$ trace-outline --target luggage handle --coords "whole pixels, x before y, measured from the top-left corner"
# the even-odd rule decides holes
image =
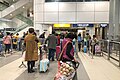
[[[79,62],[76,62],[76,68],[77,70],[80,64]]]

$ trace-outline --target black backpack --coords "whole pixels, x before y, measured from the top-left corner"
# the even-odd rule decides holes
[[[13,42],[17,42],[17,41],[16,37],[14,40],[13,38]]]

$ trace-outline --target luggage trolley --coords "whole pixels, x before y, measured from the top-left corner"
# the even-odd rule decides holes
[[[25,45],[26,44],[22,43],[22,56],[25,56],[24,51],[25,53],[26,48],[25,50]],[[19,67],[20,69],[23,65],[26,69],[26,64],[25,66],[24,61],[21,61],[23,62],[19,65]]]
[[[70,61],[66,61],[68,62],[63,63],[65,62],[61,62],[60,70],[59,68],[58,71],[54,78],[54,80],[77,80],[77,68],[78,68],[80,63],[78,62]],[[73,70],[72,72],[70,71]],[[63,69],[64,69],[64,70],[63,71]],[[69,71],[68,72],[68,70],[69,70]]]
[[[99,42],[97,42],[95,46],[95,55],[99,54],[100,56],[104,55],[101,53],[103,53],[101,49],[101,46]]]

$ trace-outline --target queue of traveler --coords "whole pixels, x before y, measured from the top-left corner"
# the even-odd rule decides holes
[[[53,32],[47,36],[49,37],[45,38],[45,32],[42,33],[39,37],[39,39],[37,36],[33,28],[29,28],[29,29],[26,34],[24,31],[23,35],[24,36],[20,38],[18,33],[14,36],[8,32],[6,33],[7,35],[3,37],[3,43],[5,46],[5,53],[12,51],[12,49],[21,51],[22,47],[21,46],[23,42],[24,44],[26,53],[25,54],[25,61],[27,61],[28,71],[28,73],[32,73],[36,71],[32,68],[35,66],[35,60],[36,62],[39,58],[38,54],[39,52],[38,53],[39,45],[38,47],[39,42],[42,46],[42,44],[47,44],[48,50],[48,60],[51,61],[58,60],[58,56],[55,57],[56,47],[59,46],[60,46],[60,52],[63,52],[61,58],[62,61],[64,62],[69,61],[73,61],[77,62],[76,58],[74,56],[76,52],[77,54],[77,50],[82,51],[85,45],[87,48],[87,50],[89,50],[91,46],[93,54],[95,50],[94,50],[96,42],[97,42],[97,39],[95,35],[93,35],[93,39],[91,39],[91,36],[87,33],[85,37],[83,39],[80,32],[78,35],[75,33],[71,33],[71,32],[69,33],[65,32],[67,33],[56,34],[55,31],[51,31]],[[78,46],[78,47],[76,46],[77,44]]]
[[[81,51],[82,51],[82,47],[83,49],[85,45],[88,51],[89,50],[91,46],[92,48],[93,46],[92,51],[94,54],[94,48],[97,41],[97,39],[95,35],[93,35],[93,39],[91,39],[91,36],[87,33],[85,37],[83,38],[82,39],[80,32],[78,35],[74,33],[68,33],[62,34],[64,33],[60,34],[56,34],[55,31],[51,31],[53,32],[47,36],[49,37],[45,38],[45,32],[42,33],[39,37],[40,38],[37,38],[36,33],[35,33],[33,28],[29,28],[28,33],[29,34],[25,36],[24,41],[26,49],[25,61],[27,61],[28,71],[28,73],[32,73],[36,71],[32,68],[35,66],[35,60],[36,62],[39,58],[38,51],[39,48],[37,44],[41,43],[40,44],[42,45],[47,44],[48,52],[48,60],[51,61],[58,60],[58,62],[61,61],[65,62],[70,61],[78,62],[75,57],[74,57],[77,50],[77,49],[76,43],[78,42],[78,44],[77,44],[79,49],[78,50]],[[55,55],[55,53],[57,53],[56,50],[57,52],[56,47],[59,46],[59,48],[60,52],[58,54],[62,54],[61,56],[56,54],[56,58]]]
[[[12,34],[14,33],[6,32],[6,34],[1,37],[0,46],[0,54],[4,56],[6,56],[6,54],[12,54],[14,50],[15,51],[21,51],[22,49],[22,45],[24,38],[24,36],[28,33],[24,33],[26,34],[21,37],[20,37],[18,33],[14,35]]]
[[[39,49],[37,44],[43,40],[39,39],[38,39],[35,33],[33,28],[29,28],[28,33],[29,31],[29,34],[25,36],[24,41],[26,49],[25,61],[27,61],[28,71],[28,73],[32,73],[36,71],[32,68],[35,66],[35,61],[39,60],[38,59],[38,49]],[[64,52],[62,57],[62,61],[66,62],[67,61],[73,61],[71,60],[77,61],[74,57],[74,49],[72,43],[73,38],[74,40],[74,34],[70,33],[69,33],[63,38],[62,43],[62,47],[65,48],[61,50],[65,50],[62,52]],[[60,46],[61,44],[60,40],[60,36],[58,34],[56,37],[55,31],[52,31],[52,34],[49,34],[49,35],[45,40],[44,42],[46,42],[44,43],[49,45],[47,46],[49,51],[48,54],[48,58],[50,61],[54,61],[55,60],[55,56],[54,58],[56,50],[56,46]],[[43,38],[45,37],[41,37],[39,38]],[[44,36],[43,33],[42,36]]]

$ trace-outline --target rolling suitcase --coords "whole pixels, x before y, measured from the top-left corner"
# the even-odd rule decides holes
[[[95,45],[95,54],[100,54],[101,56],[102,51],[101,50],[101,46],[99,45]]]
[[[87,46],[84,46],[84,50],[83,48],[84,53],[87,53]]]
[[[48,70],[49,64],[49,60],[48,59],[44,59],[42,60],[41,60],[39,64],[40,64],[39,71],[40,72],[46,72]]]

